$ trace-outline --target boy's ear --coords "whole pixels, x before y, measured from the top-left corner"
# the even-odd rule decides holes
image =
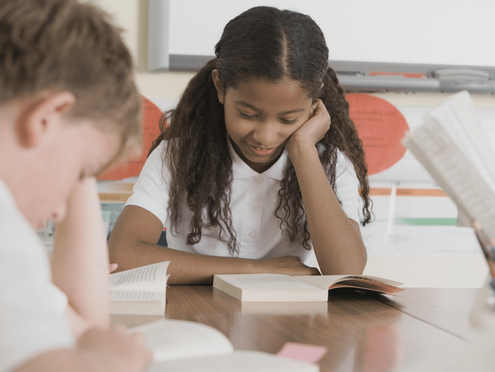
[[[218,69],[214,69],[213,71],[212,69],[212,78],[215,88],[217,92],[218,99],[220,103],[220,104],[224,104],[224,95],[225,93],[223,84],[219,77],[219,73]]]
[[[37,145],[44,136],[63,123],[63,115],[75,104],[75,97],[73,93],[66,91],[55,92],[44,95],[36,101],[27,105],[18,117],[16,124],[16,128],[19,141],[24,147],[33,147]]]

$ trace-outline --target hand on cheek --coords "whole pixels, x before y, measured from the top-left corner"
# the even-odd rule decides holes
[[[285,146],[288,151],[291,158],[298,155],[306,149],[313,148],[317,142],[321,140],[329,129],[330,128],[331,120],[330,116],[325,106],[321,100],[318,100],[313,107],[314,111],[307,121],[291,135],[285,144]]]

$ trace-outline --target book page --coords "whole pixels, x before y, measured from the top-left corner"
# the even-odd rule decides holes
[[[214,355],[230,353],[233,351],[233,346],[224,334],[212,327],[199,323],[189,321],[175,320],[161,320],[129,329],[130,333],[137,331],[144,333],[146,337],[146,347],[152,350],[155,362],[159,361],[207,355]]]
[[[255,289],[255,290],[272,289],[316,289],[315,286],[309,283],[298,280],[291,276],[280,274],[234,274],[232,275],[218,275],[224,281],[244,290]]]
[[[471,221],[477,219],[489,234],[495,235],[495,194],[479,171],[471,162],[464,149],[459,147],[447,130],[435,119],[431,119],[422,126],[418,128],[408,137],[404,141],[405,146],[411,151],[430,173],[434,178],[439,186],[444,190]]]
[[[149,301],[160,301],[164,296],[164,291],[159,292],[141,291],[137,291],[128,290],[124,291],[110,291],[110,301],[138,301],[142,302]]]
[[[357,275],[323,275],[321,276],[298,276],[297,279],[310,283],[321,288],[326,289],[349,286],[350,287],[366,289],[375,289],[381,292],[395,292],[402,291],[402,289],[395,290],[396,287],[402,285],[402,283],[391,280],[373,276]]]
[[[462,150],[464,154],[474,168],[477,169],[481,176],[489,187],[495,192],[495,155],[491,149],[485,132],[478,117],[473,104],[467,92],[462,92],[453,95],[450,99],[443,103],[437,108],[429,113],[426,122],[435,121],[447,132],[452,140],[458,148]]]
[[[164,291],[167,279],[167,269],[170,262],[170,261],[139,267],[134,269],[128,270],[113,274],[110,274],[110,291],[120,291],[137,290],[141,291],[145,290],[150,292],[155,291]]]
[[[494,181],[488,183],[493,183],[492,190],[495,190],[495,153],[488,138],[487,132],[484,127],[472,100],[468,92],[463,91],[449,97],[451,107],[456,109],[459,117],[469,133],[468,137],[472,138],[471,142],[479,155],[480,166],[486,169],[486,173],[488,174],[489,180]]]
[[[320,367],[316,364],[312,364],[276,356],[271,354],[253,351],[246,351],[242,350],[227,354],[173,360],[155,364],[148,369],[148,372],[160,372],[164,371],[185,372],[197,371],[200,372],[295,372],[318,372]]]
[[[404,289],[389,285],[384,283],[359,279],[354,280],[344,280],[333,285],[329,288],[330,290],[340,288],[352,288],[362,290],[370,291],[387,294],[393,294],[404,291]]]

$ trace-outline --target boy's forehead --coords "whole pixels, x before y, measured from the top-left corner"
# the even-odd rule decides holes
[[[86,161],[83,163],[82,176],[85,177],[93,177],[102,173],[115,164],[118,160],[121,154],[123,143],[123,138],[122,134],[107,130],[103,130],[89,122],[88,122],[85,129],[81,131],[81,139],[86,142],[87,150],[88,148]]]
[[[122,134],[109,130],[101,130],[99,126],[95,126],[91,120],[77,120],[69,119],[65,121],[62,121],[58,128],[55,128],[47,147],[46,152],[51,153],[50,157],[62,157],[58,163],[73,167],[78,174],[78,178],[92,177],[98,175],[109,167],[119,157],[122,147]]]

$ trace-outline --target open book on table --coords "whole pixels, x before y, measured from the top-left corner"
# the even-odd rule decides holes
[[[154,315],[160,315],[164,314],[166,299],[166,289],[168,277],[167,270],[170,261],[166,261],[116,273],[110,275],[110,314],[131,314]]]
[[[495,156],[484,129],[468,92],[464,91],[451,96],[443,103],[428,114],[424,123],[403,140],[403,144],[411,151],[440,186],[456,204],[461,214],[468,218],[471,222],[476,219],[490,236],[495,236]]]
[[[234,351],[232,344],[224,334],[209,326],[199,323],[180,320],[160,320],[129,329],[129,332],[141,331],[146,337],[146,345],[153,353],[154,360],[152,364],[146,371],[151,372],[163,372],[167,371],[182,372],[198,371],[207,372],[312,372],[319,372],[319,365],[287,359],[266,353],[254,351]]]
[[[334,275],[312,276],[292,276],[280,274],[230,274],[228,275],[214,275],[213,287],[214,287],[242,301],[251,301],[255,302],[272,301],[328,301],[328,290],[340,288],[350,288],[381,293],[391,294],[403,291],[399,286],[403,284],[398,282],[373,276],[357,275]]]

